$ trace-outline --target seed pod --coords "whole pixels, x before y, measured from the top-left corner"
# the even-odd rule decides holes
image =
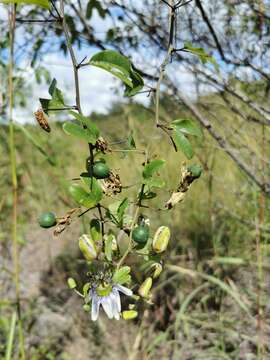
[[[148,298],[149,297],[149,293],[151,289],[152,285],[152,279],[153,278],[149,277],[144,280],[144,281],[141,285],[138,291],[139,295],[144,298]]]
[[[153,272],[152,276],[153,276],[154,279],[158,277],[159,277],[159,276],[161,273],[163,269],[162,265],[159,263],[155,263],[151,265],[151,269]]]
[[[91,261],[97,258],[97,250],[94,242],[90,236],[86,234],[83,234],[79,239],[79,247],[81,251],[86,259],[86,260]]]
[[[130,320],[136,318],[138,314],[138,312],[134,310],[127,310],[122,312],[122,316],[124,320]]]
[[[34,113],[35,117],[41,128],[47,132],[50,132],[51,130],[51,129],[48,122],[48,118],[47,116],[41,108]]]
[[[169,242],[170,236],[170,230],[169,228],[165,226],[160,226],[162,227],[159,227],[154,236],[153,242],[152,245],[153,249],[156,253],[160,253],[165,251],[167,248]]]

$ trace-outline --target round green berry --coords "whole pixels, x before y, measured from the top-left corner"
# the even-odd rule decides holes
[[[147,241],[149,237],[149,227],[145,225],[138,225],[132,232],[132,239],[136,242],[140,244],[145,244]]]
[[[93,176],[98,179],[103,179],[108,177],[110,172],[110,169],[107,164],[101,161],[97,162],[93,165],[92,173],[93,171]]]
[[[46,212],[42,214],[39,217],[38,221],[40,226],[44,228],[49,228],[55,225],[57,221],[56,218],[55,214],[51,212]]]

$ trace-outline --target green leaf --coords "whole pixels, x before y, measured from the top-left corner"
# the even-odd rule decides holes
[[[60,89],[56,87],[57,83],[56,79],[53,79],[48,91],[51,96],[51,99],[41,98],[39,99],[43,110],[46,113],[53,112],[54,110],[61,109],[64,107],[64,99],[62,93]]]
[[[125,211],[127,208],[129,203],[128,198],[125,198],[120,204],[117,210],[117,216],[120,226],[124,225],[123,224],[123,220]]]
[[[92,135],[88,129],[85,129],[83,128],[79,125],[72,122],[66,122],[63,124],[63,128],[64,132],[68,134],[68,135],[72,135],[76,137],[80,138],[90,143],[95,144],[96,140],[96,138],[92,136]]]
[[[137,93],[143,88],[144,84],[144,82],[142,78],[139,73],[133,70],[130,74],[131,79],[132,83],[132,88],[127,85],[126,86],[125,92],[124,95],[129,97],[133,96]]]
[[[199,126],[192,121],[188,119],[177,119],[179,120],[174,120],[171,124],[171,125],[174,129],[183,133],[199,137],[202,137],[203,135],[201,130]]]
[[[96,242],[101,240],[102,239],[102,235],[100,221],[97,219],[92,219],[90,223],[90,232],[92,239]]]
[[[112,50],[105,50],[96,54],[90,59],[89,64],[103,69],[109,72],[121,80],[126,86],[125,95],[128,96],[132,96],[136,94],[140,90],[141,90],[144,84],[143,80],[139,73],[132,69],[132,65],[129,59],[116,51]]]
[[[208,63],[214,64],[213,65],[218,72],[219,65],[218,67],[218,65],[215,58],[212,56],[206,53],[204,49],[200,47],[194,47],[190,42],[186,42],[184,45],[184,49],[193,54],[198,56],[203,64]]]
[[[105,18],[106,13],[106,9],[105,11],[102,6],[98,0],[90,0],[87,5],[86,14],[86,18],[89,19],[92,17],[92,13],[94,8],[97,10],[100,16],[100,17]]]
[[[149,163],[144,167],[143,174],[144,179],[150,178],[156,172],[164,165],[165,161],[161,159],[156,159],[158,160],[154,160]]]
[[[0,0],[0,3],[7,4],[11,4],[17,3],[15,4],[30,5],[36,5],[42,7],[46,9],[50,9],[50,1],[48,0]]]
[[[161,188],[165,186],[165,181],[159,178],[155,177],[152,177],[148,179],[145,179],[145,183],[149,188],[149,189],[154,187],[159,188]]]
[[[190,159],[192,158],[194,154],[192,146],[190,142],[187,138],[182,132],[174,130],[172,136],[173,139],[177,147],[177,149],[181,150],[188,159]]]
[[[71,110],[71,111],[68,112],[75,118],[83,125],[86,126],[93,139],[97,140],[100,134],[100,132],[97,126],[92,122],[91,122],[89,118],[82,115]]]
[[[82,187],[78,184],[74,184],[70,185],[68,190],[73,199],[79,204],[88,208],[93,207],[102,199],[102,190],[99,185],[96,179],[95,180],[94,178],[92,191],[90,193],[88,192]]]
[[[112,234],[110,234],[105,237],[105,255],[108,261],[112,261],[112,244],[114,239],[114,235]]]
[[[129,266],[124,266],[117,270],[116,270],[114,274],[112,279],[115,284],[124,284],[130,282],[131,278],[130,274],[130,270],[131,270]]]

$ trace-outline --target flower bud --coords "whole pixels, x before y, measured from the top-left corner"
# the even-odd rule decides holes
[[[76,288],[77,285],[75,280],[74,279],[70,277],[71,278],[68,278],[67,282],[70,289],[72,289]]]
[[[86,260],[91,261],[97,258],[97,250],[94,242],[90,236],[86,234],[83,234],[79,239],[79,247],[81,251],[86,259]]]
[[[162,265],[159,263],[155,263],[151,265],[151,269],[153,272],[153,274],[152,275],[154,279],[159,277],[159,276],[161,273],[163,269]]]
[[[165,226],[160,226],[162,227],[159,227],[154,236],[153,242],[152,245],[153,249],[156,253],[160,253],[165,251],[167,248],[169,242],[170,236],[170,230],[169,228]]]
[[[89,312],[90,312],[90,308],[91,310],[90,305],[86,304],[85,304],[83,306],[84,311]]]
[[[136,310],[125,310],[127,311],[123,311],[122,314],[124,320],[129,320],[133,319],[137,317],[138,313]]]
[[[153,278],[150,277],[146,278],[144,282],[141,285],[138,291],[139,295],[144,298],[148,298],[149,297],[149,293],[151,289],[152,285],[152,279]]]

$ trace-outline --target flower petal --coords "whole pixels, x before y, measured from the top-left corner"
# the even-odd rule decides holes
[[[111,294],[110,294],[112,302],[113,311],[114,317],[116,320],[119,320],[120,318],[121,307],[120,296],[117,290],[115,288]]]
[[[110,320],[111,319],[114,317],[113,308],[112,300],[110,294],[107,296],[105,296],[101,298],[101,303],[105,312]]]
[[[119,293],[117,289],[115,288],[113,288],[113,294],[115,295],[115,299],[118,312],[120,313],[121,311],[121,301]]]
[[[92,321],[96,321],[98,318],[99,314],[100,302],[100,298],[95,294],[91,294],[92,298],[91,316]]]
[[[133,294],[132,290],[129,289],[121,285],[117,284],[113,286],[115,287],[113,288],[115,288],[124,294],[128,296],[132,296]]]

